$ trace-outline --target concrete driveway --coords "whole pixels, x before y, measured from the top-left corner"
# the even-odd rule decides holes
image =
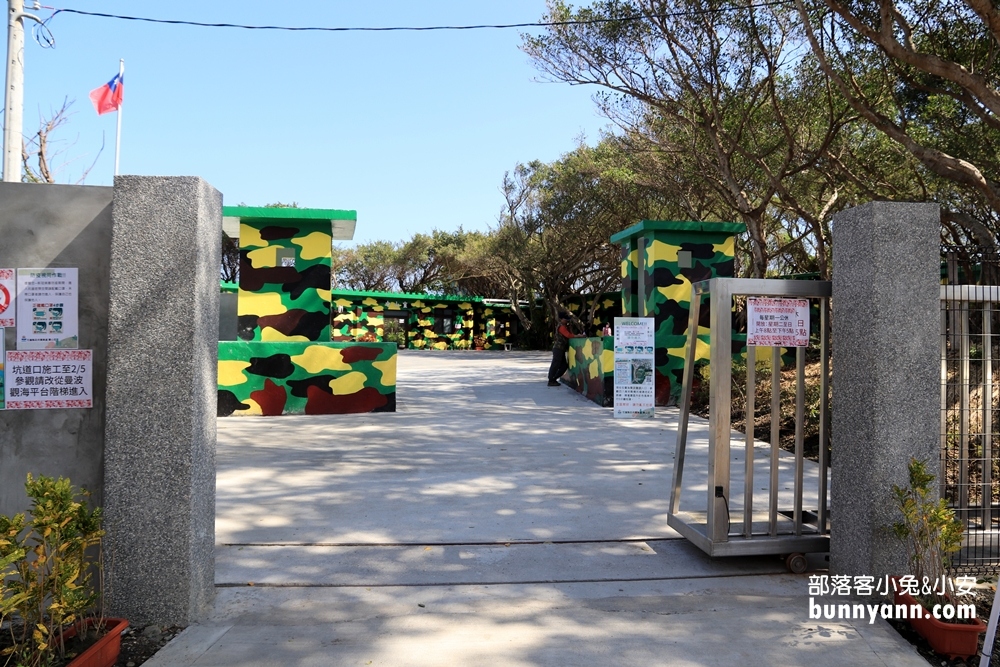
[[[219,420],[216,603],[210,618],[187,629],[146,665],[153,667],[172,665],[698,665],[927,665],[883,622],[809,620],[806,576],[790,575],[778,557],[709,559],[666,526],[677,412],[664,409],[654,420],[621,420],[565,387],[546,387],[547,353],[405,351],[399,355],[397,413],[314,417],[232,418]],[[684,502],[704,497],[691,475]]]

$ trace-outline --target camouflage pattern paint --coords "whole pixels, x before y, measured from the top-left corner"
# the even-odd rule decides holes
[[[332,218],[357,219],[354,211],[313,210],[309,209],[246,209],[239,207],[224,207],[224,215],[240,217],[240,276],[238,298],[238,334],[241,340],[271,342],[325,342],[330,340],[330,306]]]
[[[622,316],[639,316],[638,296],[639,252],[634,243],[629,242],[623,245],[621,266],[622,288]]]
[[[613,405],[614,390],[614,366],[613,337],[571,338],[567,352],[569,368],[564,376],[565,383],[599,405],[607,407]]]
[[[331,293],[333,312],[332,337],[335,343],[368,339],[381,342],[385,340],[384,318],[387,310],[405,319],[405,328],[408,333],[406,347],[410,349],[472,349],[477,337],[482,339],[484,349],[501,349],[510,341],[511,322],[515,317],[509,305],[484,302],[481,297],[371,292],[358,292],[335,290]],[[444,321],[451,319],[451,331],[445,332]]]
[[[623,287],[623,303],[634,303],[636,310],[625,314],[654,318],[656,335],[656,401],[659,406],[678,403],[683,375],[684,355],[689,319],[692,283],[716,277],[732,277],[734,272],[735,234],[745,232],[745,225],[738,223],[680,222],[674,221],[643,221],[611,237],[611,241],[623,245],[623,276],[630,276],[633,269],[637,276],[637,294],[627,294]],[[707,361],[709,349],[709,307],[705,299],[700,310],[696,363]],[[736,342],[733,352],[738,354],[743,347]]]
[[[397,354],[395,345],[379,343],[244,342],[240,341],[219,342],[218,379],[218,416],[243,415],[334,414],[395,411]]]

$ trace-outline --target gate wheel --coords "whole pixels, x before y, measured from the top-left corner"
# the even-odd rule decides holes
[[[786,568],[792,573],[797,574],[801,574],[806,572],[808,568],[808,561],[805,555],[801,553],[792,553],[786,557]]]

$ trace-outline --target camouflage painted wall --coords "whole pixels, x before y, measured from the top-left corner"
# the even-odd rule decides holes
[[[568,358],[569,368],[563,378],[566,384],[601,406],[613,406],[614,364],[613,337],[574,338],[569,341]]]
[[[397,355],[395,345],[378,343],[350,343],[244,342],[219,342],[218,381],[218,416],[242,415],[333,414],[395,411]]]
[[[240,216],[240,273],[238,315],[238,334],[241,340],[270,342],[283,341],[330,341],[331,219],[316,219],[321,216],[346,218],[357,214],[352,211],[319,211],[312,209],[251,209],[226,207],[223,214]],[[280,214],[287,218],[268,217]],[[287,217],[302,214],[302,218]]]
[[[384,341],[386,337],[385,317],[402,317],[407,334],[407,347],[411,349],[471,349],[477,337],[482,339],[484,349],[502,349],[509,340],[510,320],[514,317],[509,306],[485,303],[481,297],[452,297],[421,294],[395,294],[391,293],[334,291],[331,295],[333,311],[333,341],[353,341],[368,337],[376,341]]]
[[[678,401],[683,377],[683,352],[686,343],[692,283],[716,277],[732,277],[734,270],[735,234],[745,232],[745,225],[738,223],[716,223],[661,221],[643,221],[638,224],[613,236],[612,242],[621,244],[627,251],[627,261],[623,261],[623,276],[635,270],[637,276],[638,294],[632,296],[636,303],[637,316],[654,317],[656,336],[656,393],[658,405],[674,404]],[[709,310],[707,301],[703,301],[700,316],[696,361],[708,360],[708,342]]]

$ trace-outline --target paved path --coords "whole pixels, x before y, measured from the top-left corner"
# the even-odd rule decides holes
[[[217,598],[211,618],[186,630],[149,662],[148,667],[230,665],[488,665],[492,666],[565,665],[927,665],[887,624],[808,620],[806,577],[787,574],[778,558],[709,559],[666,526],[666,499],[670,483],[676,411],[666,410],[654,420],[623,421],[566,388],[546,387],[547,353],[407,352],[399,358],[398,410],[395,414],[225,419],[219,421],[217,528]],[[684,501],[703,498],[691,475]]]

